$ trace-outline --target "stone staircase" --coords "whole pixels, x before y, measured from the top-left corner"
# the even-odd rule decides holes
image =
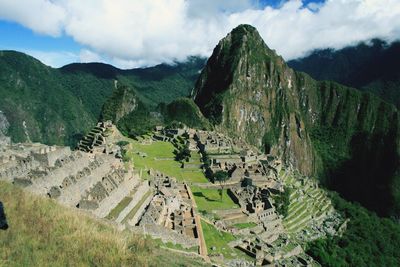
[[[95,148],[98,147],[98,148],[102,146],[106,143],[107,131],[108,128],[112,127],[112,126],[111,122],[107,121],[108,122],[100,122],[85,136],[79,141],[78,145],[78,149],[82,151],[87,152],[93,153]]]

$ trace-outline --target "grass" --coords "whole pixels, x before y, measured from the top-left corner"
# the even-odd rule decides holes
[[[239,229],[251,228],[257,226],[257,224],[253,222],[248,222],[250,223],[239,223],[232,225]]]
[[[154,239],[154,240],[160,247],[164,247],[179,250],[189,252],[193,252],[198,253],[199,248],[196,246],[189,248],[185,248],[180,244],[174,244],[171,242],[164,243],[161,239]]]
[[[8,183],[0,182],[0,198],[4,205],[9,227],[6,231],[0,230],[0,266],[182,266],[186,265],[201,266],[201,262],[170,251],[161,250],[154,241],[127,231],[122,232],[118,231],[112,226],[76,210],[64,207],[51,200],[32,195]]]
[[[116,219],[123,209],[125,209],[132,200],[132,198],[130,197],[125,197],[107,216],[106,218],[112,220]]]
[[[239,208],[238,204],[235,204],[228,194],[226,189],[224,188],[222,202],[218,189],[206,189],[194,186],[192,186],[191,189],[195,199],[197,206],[200,211],[205,211],[210,213],[214,210],[230,209]]]
[[[233,235],[228,233],[219,231],[212,225],[207,223],[202,220],[202,223],[201,221],[204,236],[207,248],[209,254],[217,253],[221,253],[227,258],[233,258],[232,253],[236,253],[236,255],[238,251],[233,249],[232,248],[228,246],[228,243],[236,239]],[[211,250],[212,247],[215,247],[215,250]]]
[[[136,168],[141,169],[155,169],[167,175],[174,177],[179,181],[185,181],[191,183],[207,183],[208,181],[201,169],[189,169],[189,171],[181,168],[181,163],[174,160],[175,155],[173,153],[175,149],[172,143],[168,142],[156,141],[149,145],[143,145],[136,141],[131,141],[130,148],[127,154],[132,160]],[[194,163],[200,163],[199,155],[192,152]],[[148,155],[144,157],[137,154],[139,151]]]

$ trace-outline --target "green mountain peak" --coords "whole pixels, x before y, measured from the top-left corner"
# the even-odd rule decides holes
[[[288,166],[292,166],[303,174],[316,176],[351,199],[359,201],[382,214],[387,214],[393,211],[395,199],[400,193],[391,190],[400,178],[397,173],[399,153],[399,114],[395,107],[374,96],[360,92],[333,82],[317,82],[304,73],[296,72],[289,68],[281,57],[267,47],[255,28],[248,25],[240,25],[218,43],[197,82],[193,94],[193,98],[205,116],[214,124],[215,128],[231,136],[245,141],[265,151],[282,158]],[[392,185],[384,187],[385,181],[391,181]],[[375,194],[376,198],[371,203],[371,198],[367,196]],[[357,146],[362,139],[366,146]],[[377,164],[371,164],[369,159],[375,159]],[[361,182],[365,185],[361,190],[358,186]],[[368,156],[359,158],[360,153]],[[362,172],[363,177],[354,175]]]

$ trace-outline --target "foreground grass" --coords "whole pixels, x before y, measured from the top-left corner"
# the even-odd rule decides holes
[[[154,169],[173,177],[180,181],[186,181],[192,183],[207,183],[208,181],[201,169],[192,169],[186,170],[181,168],[181,163],[174,160],[175,155],[173,153],[175,149],[173,145],[169,142],[156,141],[149,145],[143,145],[136,141],[132,141],[128,148],[130,148],[127,153],[128,157],[133,161],[137,169]],[[199,155],[192,153],[194,162],[192,163],[199,163]],[[148,156],[144,157],[136,153],[139,152],[144,153]]]
[[[0,266],[164,266],[201,266],[202,262],[160,249],[154,241],[139,236],[135,236],[129,232],[120,232],[111,226],[93,218],[81,212],[63,207],[51,200],[31,195],[12,185],[4,182],[0,182],[0,200],[4,205],[7,218],[10,228],[5,231],[0,230]]]

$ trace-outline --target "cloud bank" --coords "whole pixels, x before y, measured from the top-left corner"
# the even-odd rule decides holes
[[[84,47],[79,56],[82,61],[104,61],[125,68],[154,65],[163,62],[184,61],[188,56],[195,55],[208,57],[219,40],[238,24],[247,23],[256,27],[269,47],[275,50],[287,60],[299,57],[314,49],[331,47],[337,49],[376,37],[392,41],[400,38],[400,0],[328,0],[324,3],[304,5],[301,0],[288,1],[276,8],[266,6],[261,8],[255,0],[222,0],[218,1],[192,0],[39,0],[0,0],[0,19],[17,22],[37,33],[52,36],[68,35]]]

